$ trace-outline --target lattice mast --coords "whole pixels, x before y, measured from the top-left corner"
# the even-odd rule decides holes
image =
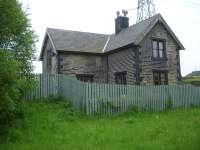
[[[137,23],[142,21],[143,20],[147,19],[155,15],[156,13],[155,8],[155,4],[154,6],[153,0],[138,0],[137,15],[137,21],[136,21]]]

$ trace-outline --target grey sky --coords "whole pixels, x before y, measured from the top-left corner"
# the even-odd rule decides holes
[[[37,44],[38,51],[37,52],[37,56],[39,56],[44,35],[45,31],[47,27],[90,32],[100,33],[104,33],[108,34],[114,32],[114,20],[116,16],[116,11],[124,9],[131,9],[137,7],[137,0],[21,0],[25,8],[29,8],[28,12],[33,28],[36,32],[39,37],[39,41]],[[197,0],[154,0],[155,5],[157,13],[161,13],[164,18],[186,48],[186,50],[181,52],[181,60],[182,74],[185,75],[190,72],[196,70],[200,70],[200,50],[198,46],[200,41],[199,39],[200,31],[199,27],[200,25],[200,2]],[[130,18],[131,24],[135,23],[137,12],[136,10],[130,10],[128,15]],[[35,72],[41,72],[42,68],[41,62],[34,62]]]

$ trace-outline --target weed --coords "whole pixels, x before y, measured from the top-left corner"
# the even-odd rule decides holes
[[[173,100],[171,96],[172,95],[169,95],[166,103],[166,109],[169,110],[173,108]]]

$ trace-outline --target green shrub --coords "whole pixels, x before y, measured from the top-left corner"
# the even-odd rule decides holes
[[[81,116],[82,116],[81,112],[77,110],[73,107],[72,102],[65,98],[65,97],[58,95],[52,95],[48,97],[45,100],[47,105],[50,104],[56,104],[60,107],[64,108],[63,111],[62,110],[59,114],[59,117],[63,119],[73,121],[80,117]]]
[[[195,86],[200,86],[200,81],[191,81],[190,83]]]
[[[24,95],[25,92],[33,87],[34,83],[32,79],[32,77],[25,77],[20,74],[20,69],[18,61],[14,60],[13,57],[13,53],[9,51],[0,50],[0,99],[0,125],[7,124],[12,120],[21,116],[23,116],[23,108],[21,107],[22,99]]]
[[[138,113],[139,112],[139,108],[137,106],[133,105],[129,106],[128,110],[129,112],[133,112]]]
[[[192,77],[187,77],[183,78],[183,81],[181,81],[185,84],[190,84],[196,86],[200,86],[200,77],[198,76],[190,76]]]
[[[71,102],[64,97],[60,95],[51,95],[47,97],[46,100],[50,102],[57,103],[64,102],[68,102],[70,106],[71,104]]]
[[[98,101],[98,109],[97,110],[99,111],[94,113],[97,115],[99,115],[100,112],[100,115],[102,111],[103,113],[105,109],[108,110],[108,109],[113,112],[117,112],[118,109],[120,109],[120,105],[119,107],[118,105],[113,102],[115,101],[111,101],[107,100],[109,101],[104,101],[100,99],[98,99],[97,103]]]
[[[0,93],[0,124],[5,124],[9,122],[14,116],[14,114],[16,111],[16,106],[20,96],[20,92],[18,87],[19,77],[18,71],[19,71],[18,65],[16,61],[12,59],[11,54],[7,52],[3,51],[0,51]]]

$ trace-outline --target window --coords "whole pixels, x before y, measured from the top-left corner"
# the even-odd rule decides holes
[[[47,51],[47,61],[46,65],[47,69],[47,73],[51,73],[52,69],[52,56],[51,49]]]
[[[153,74],[153,78],[155,86],[156,85],[167,85],[168,83],[168,76],[167,71],[154,71]]]
[[[126,81],[126,76],[127,72],[116,72],[115,75],[115,83],[118,84],[127,84]]]
[[[153,49],[153,58],[160,58],[161,59],[166,57],[165,50],[165,41],[163,40],[154,40],[152,41]]]
[[[48,52],[47,50],[47,64],[50,68],[52,62],[51,61],[51,57],[52,57],[50,49]]]
[[[79,80],[83,82],[91,82],[92,84],[94,75],[84,74],[77,74],[76,76],[77,80]]]
[[[63,63],[64,59],[63,57],[59,57],[60,63]]]
[[[64,69],[64,58],[60,56],[59,59],[59,63],[60,69]]]
[[[60,65],[60,69],[64,69],[64,66],[62,65]]]

